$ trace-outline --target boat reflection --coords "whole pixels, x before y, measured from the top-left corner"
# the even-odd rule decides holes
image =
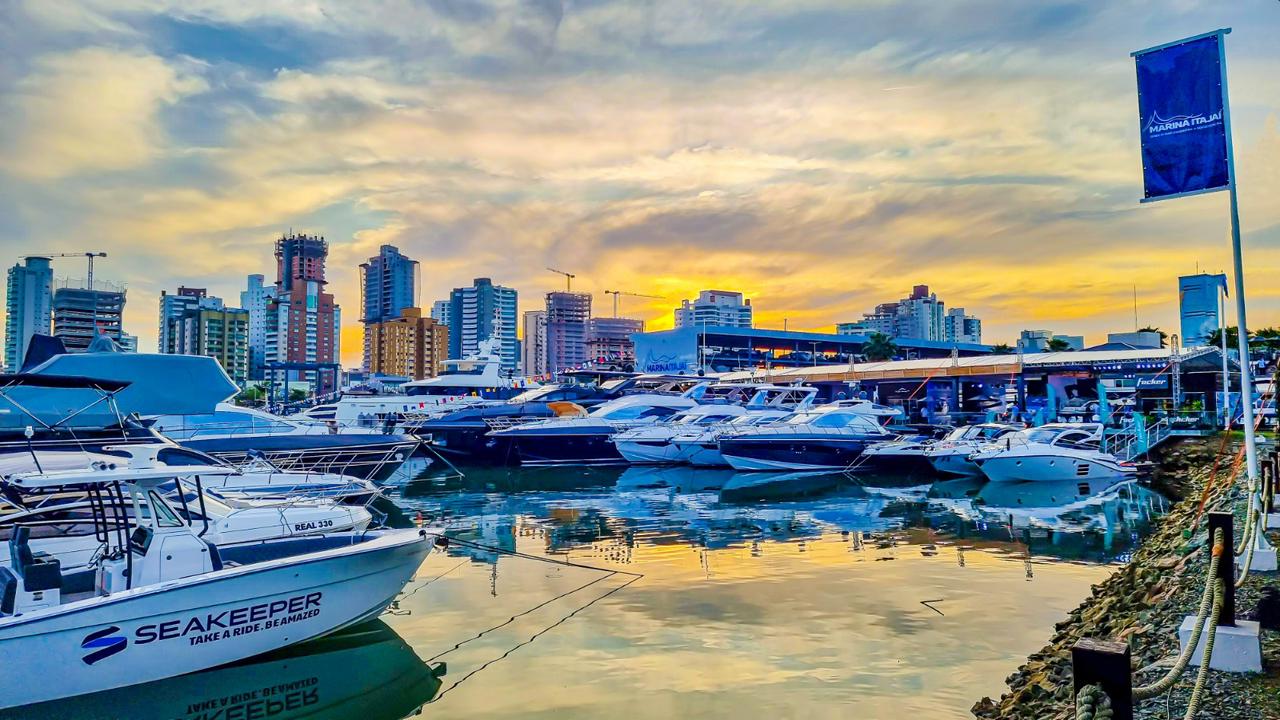
[[[433,672],[402,638],[381,621],[372,621],[339,633],[220,668],[144,684],[2,711],[0,718],[18,720],[73,718],[80,720],[102,720],[124,718],[132,720],[226,720],[232,718],[325,719],[397,720],[416,713],[440,691],[443,666]]]

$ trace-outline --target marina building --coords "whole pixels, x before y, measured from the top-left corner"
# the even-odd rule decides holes
[[[365,327],[363,366],[366,371],[370,369],[371,356],[370,325],[400,319],[405,309],[416,307],[416,286],[418,263],[402,254],[394,245],[382,245],[378,254],[360,265],[361,309],[361,320]]]
[[[1179,296],[1181,344],[1185,347],[1193,347],[1206,345],[1211,334],[1221,327],[1220,307],[1227,288],[1227,278],[1225,274],[1201,274],[1179,277]]]
[[[583,366],[588,360],[587,350],[588,326],[591,315],[592,295],[587,293],[559,292],[546,293],[546,321],[547,371],[554,374],[565,370]]]
[[[852,362],[860,359],[870,334],[838,334],[790,331],[773,329],[710,326],[678,328],[671,330],[640,333],[633,336],[637,372],[693,373],[698,371],[719,372],[786,367],[799,367]],[[900,357],[911,359],[951,356],[953,350],[961,357],[990,353],[987,345],[903,338],[895,340]]]
[[[59,337],[69,352],[84,352],[97,334],[103,334],[117,342],[122,340],[122,315],[127,294],[123,285],[96,280],[94,290],[87,289],[83,281],[72,279],[56,280],[52,303],[52,324],[54,336]]]
[[[340,310],[331,293],[326,292],[325,263],[329,246],[323,237],[289,233],[276,240],[277,277],[274,296],[268,302],[265,331],[264,368],[274,375],[279,370],[285,373],[284,381],[303,380],[313,383],[318,393],[330,392],[336,389],[338,374]]]
[[[162,352],[192,355],[202,355],[214,357],[234,383],[243,386],[249,379],[249,312],[243,309],[197,306],[186,310],[181,317],[170,323],[170,336],[171,348]]]
[[[548,375],[547,362],[547,347],[546,320],[547,314],[545,310],[526,311],[523,315],[522,326],[522,358],[521,371],[525,376],[542,377]]]
[[[602,318],[598,317],[589,319],[587,347],[586,351],[588,360],[599,365],[614,365],[635,366],[635,344],[631,336],[644,331],[644,321],[630,318]]]
[[[514,289],[494,284],[490,278],[476,278],[471,287],[453,289],[449,302],[449,358],[460,359],[475,354],[481,341],[493,338],[497,341],[501,359],[501,369],[508,373],[515,372],[520,359],[519,342],[517,338],[517,293]]]
[[[22,366],[31,337],[36,334],[49,334],[52,321],[53,276],[49,257],[28,257],[8,270],[7,281],[5,335],[5,369],[11,373],[18,372]]]
[[[374,375],[395,376],[418,380],[435,376],[439,373],[448,354],[449,338],[448,327],[429,317],[423,316],[422,309],[417,307],[409,307],[401,310],[399,317],[366,324],[366,345],[370,352],[368,371]]]
[[[695,300],[683,300],[680,308],[675,309],[674,314],[675,328],[695,326],[721,326],[750,328],[753,324],[753,311],[750,299],[744,299],[743,293],[717,290],[703,290]]]
[[[240,292],[240,307],[249,313],[248,345],[249,351],[249,380],[261,380],[265,378],[263,369],[266,349],[267,322],[269,314],[270,302],[275,296],[276,290],[275,285],[266,285],[263,274],[249,274],[247,278],[247,289]]]
[[[165,354],[183,353],[177,341],[176,332],[181,329],[176,327],[188,311],[201,309],[220,310],[224,307],[223,300],[215,296],[208,296],[206,288],[192,288],[180,286],[174,295],[162,289],[159,300],[158,343],[157,348],[158,352]]]

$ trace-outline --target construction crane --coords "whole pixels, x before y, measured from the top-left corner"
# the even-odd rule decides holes
[[[576,276],[575,274],[549,267],[545,267],[548,271],[562,275],[566,277],[566,291],[571,293],[571,282]]]
[[[87,257],[88,267],[86,282],[87,288],[85,289],[92,291],[94,287],[93,277],[94,259],[99,257],[103,258],[107,257],[107,253],[103,252],[81,252],[79,253],[63,253],[41,254],[27,256],[23,256],[22,260],[31,257],[56,258],[79,257]],[[98,333],[98,324],[97,320],[98,312],[98,304],[95,298],[93,302],[92,315],[92,324],[94,333]]]
[[[651,295],[617,290],[604,290],[604,293],[613,295],[613,317],[617,319],[619,308],[619,296],[639,297],[646,298],[661,299],[666,296]]]

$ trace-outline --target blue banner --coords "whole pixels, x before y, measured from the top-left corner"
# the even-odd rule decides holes
[[[1135,53],[1137,78],[1145,200],[1154,200],[1179,195],[1223,189],[1230,185],[1230,177],[1222,67],[1222,33],[1217,32]]]

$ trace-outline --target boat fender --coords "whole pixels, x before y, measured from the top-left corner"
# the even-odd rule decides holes
[[[444,536],[437,536],[434,541],[435,546],[442,549],[445,549],[449,547],[449,539]],[[425,536],[425,531],[419,531]]]

